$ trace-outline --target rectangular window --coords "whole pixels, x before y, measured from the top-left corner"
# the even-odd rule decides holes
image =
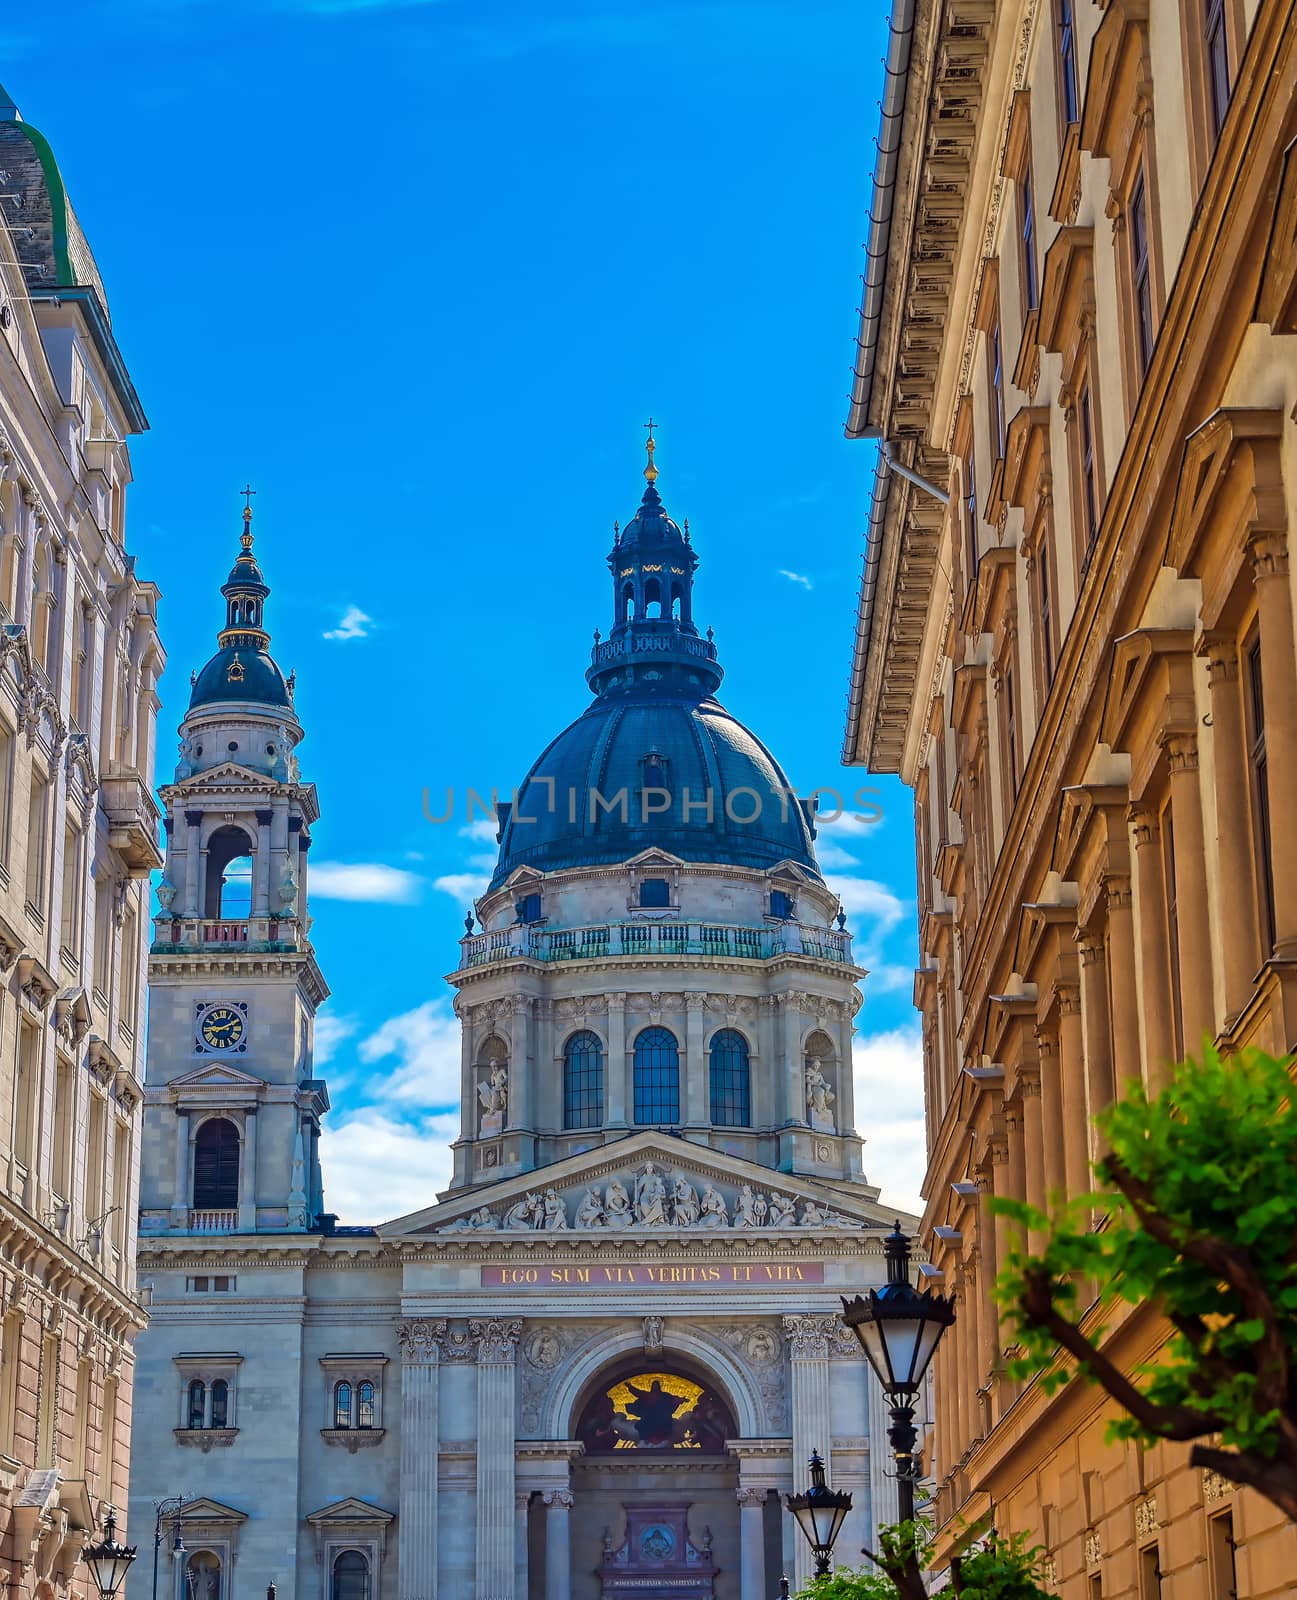
[[[36,1469],[56,1467],[58,1394],[59,1386],[60,1341],[57,1335],[46,1335],[42,1343],[41,1364],[38,1394],[37,1446]]]
[[[110,1504],[114,1499],[115,1476],[115,1449],[117,1426],[118,1396],[118,1379],[112,1376],[105,1378],[101,1429],[99,1481],[101,1497]]]
[[[1204,0],[1204,42],[1208,81],[1208,93],[1212,139],[1218,138],[1227,110],[1232,87],[1224,0]]]
[[[1259,638],[1254,635],[1245,648],[1245,699],[1250,783],[1254,822],[1254,848],[1262,925],[1263,955],[1268,958],[1275,944],[1275,903],[1272,861],[1271,820],[1268,778],[1268,766]]]
[[[993,454],[997,460],[1004,456],[1006,431],[1001,326],[998,315],[988,338],[988,354],[990,373],[990,393]]]
[[[29,1171],[32,1167],[36,1145],[36,1129],[39,1101],[39,1078],[40,1074],[39,1039],[36,1029],[25,1021],[20,1021],[18,1033],[16,1060],[16,1076],[12,1146],[18,1159]]]
[[[8,1455],[13,1453],[23,1326],[23,1311],[9,1311],[4,1317],[0,1342],[0,1445]]]
[[[13,738],[8,728],[0,724],[0,861],[7,867],[10,861],[11,798],[13,778]]]
[[[137,924],[134,909],[128,908],[123,915],[121,931],[119,1007],[118,1014],[119,1022],[129,1030],[134,1031],[138,998],[138,949],[136,931]]]
[[[1064,122],[1070,124],[1079,121],[1079,95],[1077,71],[1077,49],[1074,18],[1074,0],[1057,0],[1056,25],[1059,62],[1060,92]]]
[[[130,1199],[131,1137],[129,1127],[118,1123],[114,1135],[113,1210],[112,1223],[114,1244],[120,1260],[125,1251],[127,1210]]]
[[[1055,646],[1052,589],[1050,570],[1050,552],[1043,538],[1038,548],[1041,654],[1045,691],[1051,685],[1055,669]]]
[[[30,780],[25,896],[27,906],[42,917],[44,913],[46,887],[47,785],[38,773],[33,772]]]
[[[65,825],[62,880],[60,941],[63,951],[75,959],[79,954],[81,946],[81,927],[82,897],[80,892],[81,876],[81,834],[77,828],[69,823]]]
[[[1099,525],[1099,510],[1094,420],[1088,379],[1082,384],[1077,401],[1078,431],[1081,475],[1083,529],[1085,541],[1083,568],[1088,565],[1098,533]]]
[[[1028,164],[1020,183],[1020,207],[1022,223],[1023,279],[1024,304],[1027,311],[1036,309],[1039,302],[1036,229],[1032,175],[1031,168]]]
[[[978,517],[974,463],[971,446],[962,463],[962,470],[964,493],[964,528],[966,559],[966,587],[971,588],[976,582],[979,558]]]
[[[1088,1585],[1087,1600],[1103,1600],[1102,1576],[1098,1573],[1094,1573],[1089,1576]]]
[[[1018,745],[1013,667],[1010,663],[1005,667],[1002,680],[1003,689],[1005,724],[1005,744],[1009,797],[1013,797],[1016,793],[1018,782]]]
[[[56,1063],[55,1080],[54,1143],[52,1176],[54,1190],[61,1200],[70,1201],[72,1193],[73,1138],[75,1122],[75,1078],[72,1063],[60,1057]]]
[[[1153,352],[1154,334],[1146,186],[1142,170],[1137,177],[1129,200],[1128,215],[1137,353],[1141,374],[1146,372]]]
[[[1212,1600],[1237,1600],[1237,1577],[1232,1512],[1228,1510],[1208,1519],[1209,1547],[1209,1562]]]
[[[1168,949],[1174,1057],[1177,1061],[1183,1056],[1184,1050],[1177,891],[1174,825],[1170,805],[1161,814],[1160,829],[1163,848],[1163,871],[1168,933]]]
[[[84,1202],[87,1224],[98,1222],[104,1210],[104,1170],[106,1101],[102,1095],[91,1090],[87,1142],[85,1194]]]
[[[1162,1576],[1160,1571],[1158,1546],[1154,1544],[1143,1548],[1139,1553],[1139,1600],[1161,1600],[1162,1592]]]
[[[110,981],[112,945],[111,878],[95,876],[94,885],[95,902],[94,919],[94,986],[103,1004],[107,1004]]]

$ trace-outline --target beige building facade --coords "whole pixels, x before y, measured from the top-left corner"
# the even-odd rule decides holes
[[[1105,1445],[1110,1406],[1098,1391],[1072,1385],[1053,1398],[1011,1379],[990,1291],[1008,1239],[988,1200],[1080,1190],[1096,1150],[1089,1120],[1134,1076],[1156,1089],[1172,1061],[1210,1039],[1288,1051],[1297,1032],[1297,831],[1288,799],[1297,770],[1297,683],[1288,527],[1297,508],[1297,16],[1290,0],[949,0],[896,0],[849,436],[883,441],[867,536],[844,756],[901,778],[914,788],[921,945],[914,1000],[922,1013],[929,1158],[923,1235],[960,1315],[938,1353],[931,1458],[942,1556],[988,1526],[1034,1534],[1063,1600],[1254,1600],[1293,1592],[1297,1535],[1266,1502],[1189,1468],[1186,1448]],[[1142,1311],[1113,1327],[1112,1350],[1133,1365],[1160,1345],[1166,1327]]]
[[[152,784],[156,683],[164,662],[156,631],[156,589],[138,580],[123,541],[124,495],[131,476],[126,437],[147,426],[112,334],[103,286],[47,141],[0,91],[0,389],[0,1575],[11,1595],[51,1598],[94,1591],[77,1557],[111,1502],[125,1502],[132,1386],[131,1340],[145,1321],[133,1293],[142,1081],[147,874],[161,862]]]

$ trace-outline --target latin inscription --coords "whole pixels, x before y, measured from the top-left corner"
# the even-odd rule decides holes
[[[530,1265],[484,1266],[481,1270],[481,1285],[487,1287],[584,1289],[617,1286],[660,1288],[723,1286],[759,1286],[807,1284],[821,1284],[825,1280],[823,1263],[738,1263],[599,1265]]]

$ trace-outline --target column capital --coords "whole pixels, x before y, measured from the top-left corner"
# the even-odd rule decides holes
[[[1195,646],[1196,653],[1207,661],[1210,688],[1214,688],[1239,680],[1239,660],[1238,639],[1234,633],[1223,630],[1205,630]]]
[[[1106,873],[1103,878],[1102,887],[1106,909],[1110,912],[1124,910],[1129,911],[1132,907],[1132,892],[1130,875],[1126,873]]]
[[[736,1491],[736,1498],[740,1508],[763,1507],[769,1491],[767,1487],[760,1487],[740,1486]]]
[[[440,1361],[440,1339],[446,1328],[446,1322],[427,1319],[407,1319],[397,1323],[398,1340],[402,1361],[405,1365],[436,1364]]]
[[[793,1360],[828,1359],[834,1347],[840,1320],[835,1314],[801,1313],[782,1316],[783,1332],[789,1343]]]
[[[1279,531],[1266,531],[1258,534],[1249,541],[1248,549],[1252,559],[1255,579],[1258,583],[1273,578],[1287,577],[1289,567],[1286,535]]]
[[[470,1319],[468,1325],[469,1337],[477,1341],[477,1360],[479,1365],[513,1365],[522,1328],[522,1318],[490,1318],[486,1319]]]
[[[1163,734],[1159,740],[1167,756],[1169,768],[1172,775],[1184,772],[1197,772],[1199,761],[1198,742],[1195,732],[1177,731]]]
[[[1063,982],[1056,985],[1055,992],[1057,997],[1060,1016],[1065,1017],[1079,1015],[1081,1008],[1079,985],[1075,983]]]
[[[1157,840],[1159,832],[1157,815],[1151,807],[1139,802],[1131,802],[1127,808],[1127,818],[1132,831],[1137,851],[1142,850]]]
[[[1102,934],[1099,930],[1091,928],[1079,929],[1075,933],[1074,938],[1078,951],[1081,967],[1087,969],[1100,963],[1104,957],[1105,946]]]
[[[570,1490],[562,1489],[554,1489],[541,1492],[542,1503],[548,1508],[566,1511],[570,1511],[574,1504],[574,1495]]]

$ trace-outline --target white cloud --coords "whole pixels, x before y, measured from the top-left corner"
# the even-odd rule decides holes
[[[327,1120],[321,1134],[321,1158],[325,1175],[325,1204],[345,1224],[376,1224],[434,1204],[438,1191],[447,1187],[453,1169],[449,1142],[459,1135],[459,1113],[440,1112],[402,1123],[376,1107],[365,1107],[350,1115]]]
[[[792,583],[799,585],[809,591],[813,589],[812,580],[806,575],[787,569],[778,569],[778,574]]]
[[[856,1128],[866,1141],[864,1160],[866,1177],[881,1188],[880,1202],[917,1213],[923,1210],[920,1193],[926,1158],[921,1030],[917,1022],[855,1039],[853,1054]]]
[[[881,820],[877,798],[879,791],[868,786],[863,786],[852,795],[843,795],[844,808],[838,816],[831,815],[816,820],[817,840],[830,833],[845,836],[853,842],[860,840],[878,826]],[[830,797],[825,796],[826,808],[830,803]]]
[[[324,631],[322,637],[327,640],[342,641],[367,638],[375,620],[355,605],[347,605],[336,628]]]
[[[905,904],[888,886],[875,880],[830,874],[825,880],[831,890],[839,896],[848,917],[861,917],[871,919],[873,938],[880,938],[896,925],[906,912]]]
[[[383,1101],[433,1109],[458,1104],[460,1097],[461,1034],[459,1024],[449,1007],[442,1001],[430,1000],[410,1011],[390,1018],[358,1045],[360,1060],[370,1064],[395,1058],[395,1066],[385,1072],[381,1085]]]
[[[462,827],[458,831],[461,836],[478,841],[495,843],[498,829],[498,822],[493,816],[477,818]]]
[[[358,863],[312,862],[310,868],[308,886],[310,895],[319,898],[371,903],[408,904],[418,900],[422,880],[415,874],[380,863]]]
[[[822,868],[843,869],[859,865],[858,858],[829,839],[818,838],[815,847],[816,858]]]
[[[475,900],[485,893],[489,880],[489,872],[462,872],[443,875],[433,880],[433,887],[465,903]]]
[[[315,1066],[324,1066],[334,1058],[341,1043],[357,1031],[357,1022],[352,1018],[339,1016],[327,1011],[316,1017],[314,1029],[314,1049],[313,1058]]]

